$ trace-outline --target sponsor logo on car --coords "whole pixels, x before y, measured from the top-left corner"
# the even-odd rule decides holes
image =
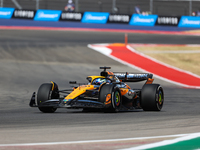
[[[131,74],[127,75],[127,78],[147,78],[148,76],[148,74]]]
[[[116,76],[120,79],[126,78],[129,79],[134,79],[143,78],[147,78],[149,74],[127,74],[119,73],[115,73]]]

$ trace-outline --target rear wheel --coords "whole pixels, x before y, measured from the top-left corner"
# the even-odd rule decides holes
[[[106,84],[102,86],[100,92],[99,96],[100,102],[104,103],[106,108],[105,109],[104,111],[107,112],[118,112],[121,108],[122,102],[120,89],[115,85],[114,84],[110,85],[108,84]]]
[[[148,111],[160,111],[162,109],[164,101],[164,95],[163,88],[158,84],[145,84],[142,89],[141,92],[141,105],[143,109],[143,110]]]
[[[37,101],[38,107],[41,112],[47,113],[51,113],[55,112],[57,108],[51,107],[43,107],[42,104],[44,102],[51,99],[57,99],[59,98],[58,87],[55,83],[51,84],[53,83],[45,83],[41,85],[38,90],[37,97]],[[53,90],[52,88],[53,86]]]

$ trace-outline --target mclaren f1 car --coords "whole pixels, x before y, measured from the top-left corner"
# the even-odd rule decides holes
[[[153,74],[147,73],[141,73],[115,72],[111,72],[106,70],[111,68],[109,67],[100,67],[102,70],[99,76],[89,76],[86,78],[88,82],[84,84],[77,83],[76,81],[70,81],[70,84],[73,84],[72,88],[63,90],[59,90],[58,86],[55,82],[47,83],[42,84],[39,88],[37,94],[34,92],[31,99],[29,103],[30,107],[38,107],[41,112],[47,113],[51,113],[55,112],[59,108],[74,108],[72,109],[81,108],[84,110],[91,110],[89,109],[101,110],[107,112],[117,112],[121,110],[125,110],[142,109],[145,111],[159,111],[162,109],[164,101],[164,95],[163,88],[158,84],[152,84],[154,80],[153,78]],[[145,82],[141,89],[132,89],[126,82],[138,82],[141,81],[145,81]]]

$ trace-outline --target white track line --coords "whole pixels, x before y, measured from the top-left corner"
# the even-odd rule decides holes
[[[149,144],[136,147],[135,147],[124,149],[121,150],[141,150],[153,148],[163,146],[172,144],[183,141],[189,140],[200,137],[200,133],[191,133],[193,134],[189,134],[185,136],[180,137],[175,139],[169,140],[165,140],[160,142]]]
[[[113,139],[97,140],[93,140],[81,141],[77,141],[61,142],[54,142],[38,143],[30,143],[14,144],[0,144],[0,147],[18,146],[32,146],[47,145],[53,145],[68,144],[75,144],[90,143],[106,142],[112,142],[123,141],[138,140],[151,139],[164,138],[177,137],[181,137],[189,135],[187,134],[178,134],[176,135],[170,135],[160,136],[146,137],[130,138],[117,139]]]

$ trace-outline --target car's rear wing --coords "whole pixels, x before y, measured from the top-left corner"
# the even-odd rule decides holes
[[[127,73],[121,72],[113,72],[116,77],[123,82],[135,82],[142,81],[146,80],[151,79],[153,78],[153,74],[147,73],[131,73],[125,72]]]

